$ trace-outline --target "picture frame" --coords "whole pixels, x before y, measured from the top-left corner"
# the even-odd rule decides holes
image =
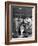
[[[37,42],[37,4],[36,3],[25,3],[25,2],[11,2],[11,1],[7,1],[5,2],[5,44],[9,45],[9,44],[36,43]],[[29,26],[29,24],[28,23],[30,23],[31,24],[31,26]],[[19,26],[20,24],[21,26]],[[20,20],[20,21],[17,21]],[[29,27],[31,27],[29,28]],[[31,28],[31,29],[30,29]],[[19,31],[20,30],[20,31]]]

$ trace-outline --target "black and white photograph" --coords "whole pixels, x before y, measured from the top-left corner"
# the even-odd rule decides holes
[[[32,8],[34,7],[27,7],[23,6],[25,7],[21,6],[11,6],[11,25],[12,37],[15,38],[25,38],[32,37]]]
[[[6,32],[5,30],[5,43],[8,44],[15,44],[28,43],[32,43],[37,42],[37,4],[35,3],[31,3],[17,2],[6,2],[5,5],[5,11],[6,9],[5,13],[6,17],[5,15],[5,26],[6,24],[5,28]]]

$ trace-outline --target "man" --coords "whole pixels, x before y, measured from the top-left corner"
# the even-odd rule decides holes
[[[32,32],[32,19],[29,17],[28,17],[24,19],[24,21],[26,24],[26,32],[29,34],[33,33]]]

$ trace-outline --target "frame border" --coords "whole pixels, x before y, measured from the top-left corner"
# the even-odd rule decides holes
[[[9,44],[36,43],[37,42],[37,4],[36,3],[25,3],[25,2],[11,2],[11,1],[7,1],[5,2],[5,43],[6,45],[9,45]],[[9,4],[20,4],[23,5],[24,4],[24,5],[34,5],[35,6],[35,40],[34,41],[20,41],[20,42],[19,41],[18,42],[9,42]],[[6,25],[7,24],[7,25]],[[7,26],[7,27],[6,27]]]

